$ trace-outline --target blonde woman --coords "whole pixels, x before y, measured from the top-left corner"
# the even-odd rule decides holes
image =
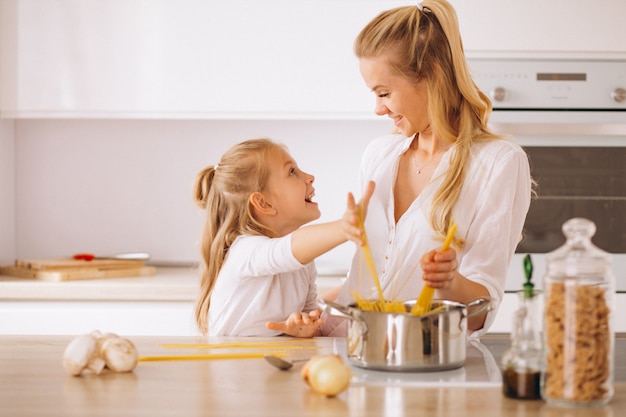
[[[446,0],[425,0],[416,6],[399,7],[382,13],[365,26],[355,41],[355,51],[365,83],[375,96],[375,114],[392,118],[397,133],[373,141],[367,146],[362,160],[361,175],[363,182],[374,180],[376,188],[369,204],[365,228],[386,299],[410,300],[417,298],[424,284],[436,289],[435,297],[465,303],[482,296],[491,297],[496,307],[502,297],[507,270],[519,240],[531,198],[531,180],[527,155],[519,146],[491,132],[487,126],[492,104],[472,81],[465,59],[455,11]],[[343,305],[354,302],[353,294],[368,298],[377,298],[370,274],[357,251],[345,284],[337,299]],[[487,330],[493,319],[494,312],[471,318],[467,326],[479,335]],[[453,247],[443,252],[437,251],[453,221],[458,225]],[[324,333],[334,335],[345,334],[346,328],[335,318],[328,318],[323,326]]]
[[[314,200],[313,176],[301,170],[284,147],[268,139],[254,139],[237,144],[223,155],[218,165],[207,167],[198,174],[195,190],[196,203],[207,212],[202,241],[204,266],[199,297],[196,306],[196,321],[201,333],[216,336],[270,336],[282,334],[304,337],[318,335],[322,323],[317,305],[317,297],[315,258],[349,239],[361,244],[361,231],[357,226],[358,216],[357,207],[351,194],[348,195],[347,210],[342,219],[332,222],[300,227],[320,217],[320,210]],[[363,198],[364,205],[373,189],[372,183]]]

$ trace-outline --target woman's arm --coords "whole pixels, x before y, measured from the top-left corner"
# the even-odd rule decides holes
[[[324,300],[335,301],[337,298],[341,290],[342,286],[343,285],[340,285],[328,291],[321,295],[321,298]]]
[[[472,220],[467,233],[463,236],[466,243],[462,258],[457,258],[456,250],[438,251],[431,251],[422,256],[421,263],[424,282],[437,289],[438,297],[460,302],[465,304],[482,296],[491,297],[496,305],[500,300],[503,292],[509,263],[519,239],[530,202],[531,192],[531,182],[528,161],[525,153],[502,146],[490,169],[491,174],[481,179],[477,175],[468,180],[468,193],[478,200],[476,211],[472,212]],[[470,330],[478,330],[489,324],[485,322],[494,320],[486,314],[470,318],[467,325]],[[493,158],[484,159],[483,166]],[[463,205],[459,210],[468,210]],[[459,268],[459,260],[462,264]]]

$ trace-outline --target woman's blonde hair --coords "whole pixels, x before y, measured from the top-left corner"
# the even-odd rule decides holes
[[[424,0],[420,6],[409,6],[392,9],[381,13],[362,30],[355,41],[354,50],[358,58],[384,57],[396,73],[414,83],[424,80],[427,86],[429,115],[432,129],[444,140],[456,146],[446,177],[434,197],[430,213],[430,224],[442,239],[452,222],[452,209],[458,200],[466,174],[467,164],[471,157],[471,146],[474,141],[494,140],[502,138],[489,130],[487,124],[492,108],[490,99],[477,88],[470,75],[465,58],[456,14],[452,6],[445,0]]]
[[[211,294],[219,272],[224,262],[230,247],[237,237],[244,234],[271,236],[273,232],[255,219],[250,202],[251,193],[264,191],[270,174],[269,163],[271,153],[282,146],[268,139],[252,139],[238,144],[229,149],[222,157],[218,165],[206,167],[197,175],[194,194],[196,203],[206,211],[206,219],[203,231],[201,249],[204,265],[199,296],[196,303],[195,316],[197,325],[203,334],[208,333],[208,314]]]

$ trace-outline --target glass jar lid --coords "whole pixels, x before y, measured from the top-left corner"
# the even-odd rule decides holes
[[[584,218],[574,218],[565,222],[561,228],[566,238],[565,244],[547,255],[548,270],[548,274],[553,276],[572,277],[598,277],[610,273],[610,254],[600,249],[593,244],[591,240],[596,231],[596,225],[591,221]]]

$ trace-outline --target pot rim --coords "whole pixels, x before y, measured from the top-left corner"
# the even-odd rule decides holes
[[[451,311],[471,309],[473,311],[468,312],[467,317],[472,317],[472,316],[488,312],[493,309],[493,299],[489,297],[479,297],[465,304],[456,301],[441,299],[433,299],[431,304],[435,307],[428,312],[422,315],[414,315],[410,313],[411,307],[415,304],[416,300],[403,301],[406,311],[404,312],[388,312],[372,310],[365,310],[361,309],[354,303],[349,304],[346,308],[356,310],[362,313],[373,314],[380,314],[403,315],[420,318],[433,316],[451,312]],[[436,308],[442,306],[446,307],[443,310],[435,311]]]

